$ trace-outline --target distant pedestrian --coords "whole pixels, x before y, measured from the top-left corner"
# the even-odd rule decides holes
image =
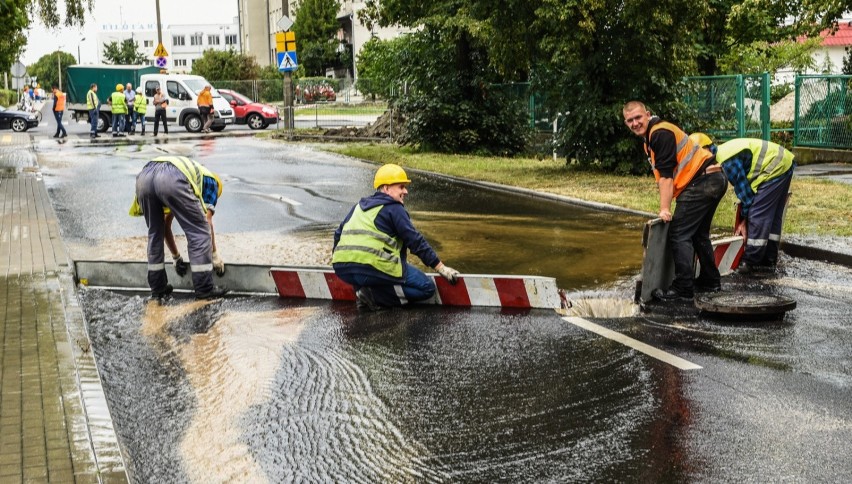
[[[132,87],[132,83],[127,83],[124,92],[125,99],[128,110],[125,116],[125,125],[124,132],[129,133],[134,133],[136,124],[135,113],[133,108],[136,94]]]
[[[154,101],[153,99],[155,108],[154,135],[156,137],[158,133],[158,128],[160,121],[162,121],[164,134],[168,134],[168,127],[166,115],[166,111],[169,101],[162,93],[160,86],[155,89]]]
[[[97,83],[92,83],[86,97],[87,101],[87,108],[89,112],[90,128],[90,138],[96,138],[100,136],[97,134],[98,128],[100,102],[97,94],[98,88]]]
[[[126,99],[123,92],[124,88],[123,84],[116,84],[116,91],[107,99],[111,107],[112,117],[112,136],[115,137],[124,135],[125,117],[129,108],[126,103]]]
[[[211,90],[211,86],[207,84],[198,95],[197,104],[203,124],[202,128],[202,132],[209,133],[213,120],[213,115],[212,111],[213,107],[213,102]]]
[[[54,98],[53,110],[55,119],[57,123],[57,129],[54,138],[62,138],[67,137],[67,133],[62,123],[62,120],[64,113],[66,101],[66,95],[58,89],[56,85],[52,85],[52,89]]]

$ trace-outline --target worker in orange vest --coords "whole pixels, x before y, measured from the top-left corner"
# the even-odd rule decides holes
[[[55,84],[52,88],[54,98],[53,111],[57,125],[57,129],[54,138],[62,138],[67,137],[67,133],[62,123],[62,116],[63,118],[66,102],[66,94],[59,90]]]

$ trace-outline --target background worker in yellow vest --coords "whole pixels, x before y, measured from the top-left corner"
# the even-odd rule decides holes
[[[332,262],[336,275],[355,288],[358,308],[362,310],[378,310],[384,307],[402,306],[411,302],[427,300],[433,296],[436,289],[433,281],[421,271],[407,262],[407,253],[409,249],[426,265],[435,269],[443,277],[454,285],[459,275],[457,271],[443,264],[426,240],[414,227],[404,206],[404,201],[410,181],[402,168],[394,164],[386,164],[378,169],[374,178],[375,193],[371,196],[363,198],[353,207],[335,232]]]
[[[733,139],[716,147],[708,136],[702,133],[690,135],[713,152],[740,201],[740,212],[741,220],[735,229],[735,234],[746,236],[746,245],[740,265],[735,272],[742,275],[749,275],[756,271],[767,271],[774,272],[776,268],[786,202],[796,164],[792,152],[777,144],[759,139],[747,138]]]
[[[134,134],[137,125],[141,125],[141,135],[145,135],[145,115],[147,107],[147,99],[144,95],[141,89],[135,92],[133,107],[134,111],[133,128]]]
[[[152,293],[152,298],[159,299],[170,295],[173,288],[168,282],[165,268],[164,239],[166,227],[164,209],[168,207],[186,235],[192,279],[197,299],[206,299],[224,296],[228,291],[215,285],[213,279],[212,246],[212,236],[202,195],[205,168],[198,162],[187,157],[166,156],[156,158],[145,165],[136,180],[136,197],[130,211],[130,215],[144,215],[148,229],[148,280]]]
[[[128,112],[128,108],[124,94],[124,86],[121,84],[117,84],[115,90],[108,99],[108,103],[111,107],[112,117],[112,137],[124,136],[125,116]]]
[[[97,83],[92,83],[86,97],[87,107],[89,112],[90,130],[90,138],[96,138],[100,136],[97,134],[98,126],[99,113],[100,105],[100,101],[97,94],[98,88]]]
[[[668,240],[674,260],[675,277],[669,289],[656,289],[652,294],[658,299],[665,301],[694,298],[694,291],[721,291],[720,275],[716,264],[710,237],[710,228],[715,211],[727,188],[725,176],[711,153],[697,145],[679,127],[651,115],[643,103],[633,100],[625,104],[623,110],[624,122],[632,132],[643,139],[659,189],[660,203],[659,217],[670,224],[668,231]],[[694,280],[694,256],[697,255],[701,269],[699,277]],[[670,208],[675,198],[677,202],[674,214]]]

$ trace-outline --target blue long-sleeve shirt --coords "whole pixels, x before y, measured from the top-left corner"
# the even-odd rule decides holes
[[[403,205],[384,193],[378,191],[371,196],[360,199],[359,205],[364,212],[380,205],[384,206],[377,215],[375,221],[376,228],[391,237],[399,237],[402,243],[401,257],[405,269],[408,249],[427,266],[433,268],[439,264],[440,260],[435,252],[423,236],[413,225],[408,214]],[[396,282],[397,279],[368,265],[356,263],[338,263],[334,265],[336,273],[365,274],[383,278]],[[334,247],[338,246],[342,233],[343,227],[350,219],[355,209],[354,205],[334,233]]]
[[[748,213],[754,199],[755,193],[752,189],[747,175],[751,168],[752,154],[750,150],[745,150],[720,164],[727,178],[734,188],[735,193],[741,204],[741,215],[743,219],[747,218]]]

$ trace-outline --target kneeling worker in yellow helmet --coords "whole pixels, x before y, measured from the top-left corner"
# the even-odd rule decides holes
[[[425,238],[415,229],[404,206],[404,201],[410,181],[402,168],[394,164],[386,164],[377,170],[374,180],[375,193],[371,196],[363,198],[354,206],[335,232],[332,262],[336,275],[355,288],[358,307],[363,310],[376,310],[386,307],[402,306],[410,302],[427,300],[433,296],[436,289],[433,281],[417,268],[407,263],[406,258],[408,250],[419,257],[424,264],[435,269],[441,276],[454,284],[459,276],[459,272],[443,264]]]

